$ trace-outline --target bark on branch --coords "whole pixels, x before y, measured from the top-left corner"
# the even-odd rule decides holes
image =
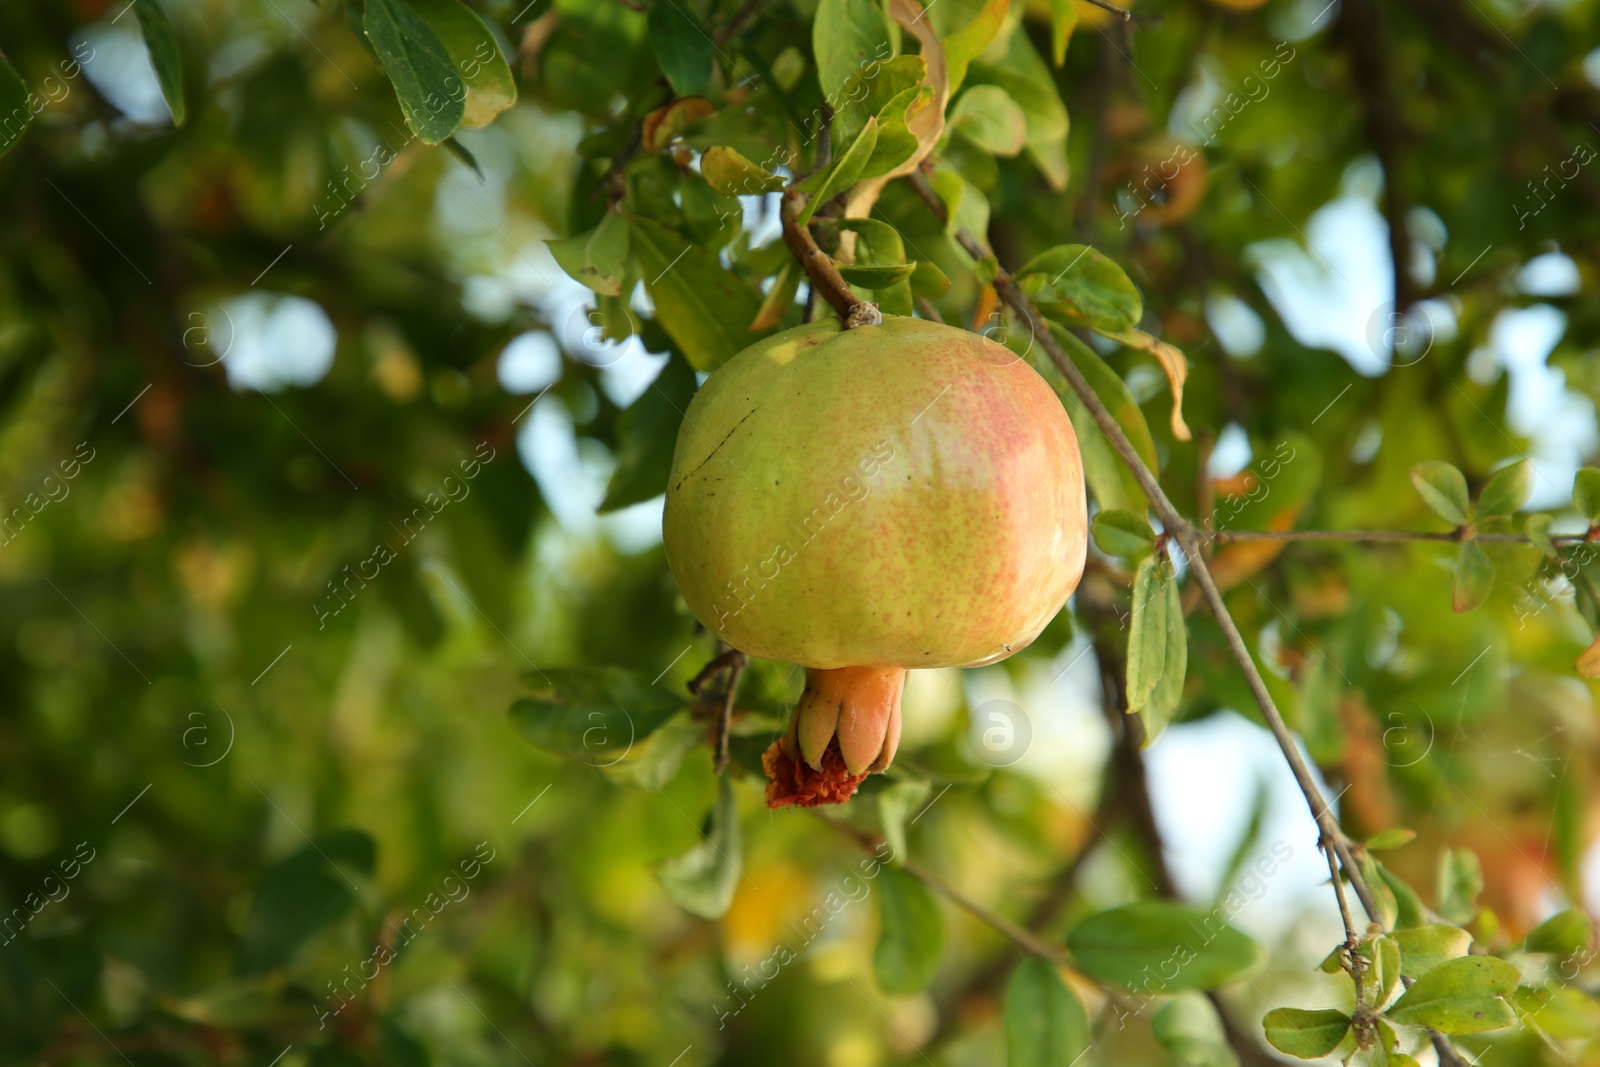
[[[852,291],[832,259],[818,246],[807,225],[800,222],[798,216],[804,202],[802,194],[790,189],[783,193],[781,210],[784,240],[808,277],[813,291],[819,293],[838,315],[845,329],[866,325],[881,325],[882,317],[876,304],[863,300]]]

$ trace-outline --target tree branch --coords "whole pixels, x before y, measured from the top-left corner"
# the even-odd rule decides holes
[[[1419,296],[1418,288],[1410,274],[1411,248],[1407,227],[1408,201],[1402,175],[1402,152],[1407,136],[1390,89],[1383,47],[1381,18],[1376,4],[1369,0],[1344,0],[1341,15],[1341,29],[1351,61],[1351,73],[1361,104],[1366,135],[1384,171],[1384,211],[1394,275],[1393,290],[1394,313],[1405,314]]]
[[[993,284],[1003,301],[1029,325],[1031,335],[1044,350],[1091,414],[1092,418],[1139,483],[1167,531],[1175,537],[1186,556],[1191,570],[1245,680],[1288,764],[1322,834],[1330,840],[1368,916],[1379,915],[1375,899],[1357,867],[1348,840],[1332,813],[1272,698],[1204,560],[1201,534],[1178,512],[1111,414],[1053,335],[1029,299],[1003,269]],[[911,184],[939,219],[948,219],[945,207],[920,171],[908,177]],[[964,227],[956,237],[975,259],[988,255],[986,248]]]
[[[790,188],[783,193],[781,210],[784,240],[810,280],[812,290],[821,294],[838,315],[845,329],[866,325],[880,325],[883,319],[876,304],[863,300],[853,292],[843,278],[833,260],[819,248],[807,225],[798,222],[799,213],[804,201],[801,194]]]
[[[1051,332],[1027,296],[1023,294],[1003,267],[993,284],[1002,300],[1029,325],[1030,331],[1090,413],[1094,421],[1142,487],[1168,534],[1176,539],[1231,652],[1312,813],[1325,847],[1331,848],[1370,920],[1378,923],[1381,912],[1354,858],[1350,843],[1323,796],[1273,700],[1224,601],[1202,553],[1202,535],[1172,504],[1153,473],[1146,467],[1121,428]],[[948,222],[948,211],[921,171],[909,175],[908,181],[940,222]],[[1446,1036],[1430,1028],[1429,1035],[1444,1065],[1455,1067],[1463,1062]],[[966,251],[977,260],[989,254],[983,244],[964,227],[955,235]]]
[[[1513,534],[1473,534],[1468,526],[1449,532],[1360,530],[1219,531],[1211,534],[1199,533],[1202,540],[1219,543],[1271,541],[1282,542],[1314,541],[1368,543],[1407,542],[1430,542],[1457,543],[1473,537],[1483,543],[1533,544],[1528,536]],[[1563,535],[1549,538],[1555,544],[1579,544],[1589,540],[1588,535]]]

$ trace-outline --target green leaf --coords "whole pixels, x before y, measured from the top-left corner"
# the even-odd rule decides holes
[[[715,49],[713,41],[692,11],[691,0],[651,0],[647,16],[649,39],[661,69],[675,93],[681,97],[697,95],[711,77]]]
[[[1513,514],[1522,508],[1531,493],[1534,471],[1531,462],[1524,460],[1509,465],[1492,476],[1481,492],[1478,502],[1478,514],[1484,517]]]
[[[799,264],[790,257],[779,268],[773,284],[768,290],[750,327],[750,332],[760,332],[778,325],[794,302],[802,274]]]
[[[703,153],[700,163],[702,175],[713,190],[722,195],[758,195],[781,189],[784,184],[784,179],[751,162],[735,150],[724,146],[713,146]]]
[[[1472,849],[1456,848],[1446,850],[1438,859],[1438,913],[1454,923],[1468,923],[1478,917],[1478,894],[1483,893],[1483,866]]]
[[[427,144],[437,144],[450,136],[461,123],[465,110],[466,87],[455,71],[445,45],[405,0],[365,0],[362,22],[365,36],[394,88],[408,126]]]
[[[475,175],[480,181],[484,181],[484,173],[474,154],[463,145],[453,135],[441,142],[442,146],[465,166],[472,170]]]
[[[968,82],[975,84],[993,84],[1002,88],[1022,108],[1027,124],[1027,154],[1054,191],[1060,192],[1065,189],[1069,175],[1066,146],[1070,123],[1067,111],[1058,91],[1054,74],[1033,46],[1027,33],[1009,33],[1005,55],[995,58],[993,50],[985,54],[994,61],[975,60],[969,69]]]
[[[133,5],[162,94],[172,115],[175,126],[182,126],[186,117],[183,80],[182,59],[175,33],[166,13],[157,0],[140,0]]]
[[[1051,963],[1034,956],[1027,956],[1017,965],[1006,985],[1003,1002],[1006,1049],[1006,1067],[1062,1067],[1079,1062],[1091,1042],[1087,1015],[1076,994],[1067,986]]]
[[[1026,144],[1026,121],[1022,109],[997,85],[975,85],[960,95],[947,118],[947,129],[961,134],[980,148],[994,155],[1009,157],[1017,155]]]
[[[916,264],[875,265],[839,264],[838,268],[842,277],[851,284],[874,290],[885,289],[908,280],[914,272]]]
[[[1071,931],[1067,944],[1081,970],[1098,981],[1119,986],[1132,986],[1158,974],[1163,994],[1218,988],[1255,965],[1261,956],[1258,943],[1225,922],[1220,910],[1209,911],[1161,901],[1144,901],[1089,915]]]
[[[740,876],[741,838],[736,801],[728,775],[718,776],[718,794],[702,834],[702,840],[685,853],[661,863],[655,871],[656,877],[670,898],[686,911],[706,919],[719,919],[729,908]]]
[[[1102,508],[1144,512],[1150,507],[1141,487],[1041,345],[1034,344],[1028,358],[1032,365],[1059,394],[1072,422],[1078,439],[1089,489]],[[1136,451],[1153,472],[1158,470],[1154,443],[1142,411],[1125,382],[1096,353],[1074,335],[1054,323],[1047,324],[1051,334],[1057,340],[1132,443]]]
[[[1476,1033],[1514,1025],[1517,1019],[1510,1005],[1502,998],[1516,990],[1520,977],[1518,970],[1506,961],[1486,956],[1468,956],[1439,963],[1419,978],[1385,1014],[1396,1024],[1431,1027],[1447,1034]]]
[[[1388,850],[1404,846],[1416,838],[1416,831],[1403,827],[1394,827],[1379,833],[1368,840],[1364,846],[1370,851],[1379,851]]]
[[[921,809],[930,791],[930,782],[920,779],[912,781],[899,781],[882,790],[877,797],[878,815],[885,839],[889,845],[893,856],[899,858],[909,855],[907,840],[907,820]]]
[[[910,279],[910,286],[914,296],[935,299],[944,295],[950,290],[951,284],[949,279],[940,268],[930,262],[916,261],[915,269]]]
[[[831,129],[832,145],[837,155],[856,140],[869,118],[877,117],[882,126],[887,115],[897,114],[902,122],[909,103],[932,89],[924,86],[928,73],[927,60],[917,55],[901,55],[867,64],[852,71],[838,96]]]
[[[1134,714],[1144,707],[1162,675],[1167,644],[1167,623],[1168,601],[1164,591],[1160,560],[1153,555],[1140,560],[1133,581],[1126,671],[1127,711]]]
[[[265,871],[255,889],[243,933],[243,960],[249,970],[263,970],[287,963],[307,941],[351,912],[359,899],[352,881],[357,875],[370,876],[375,866],[376,846],[372,838],[362,831],[347,828],[328,831]]]
[[[871,0],[819,0],[813,27],[813,52],[817,64],[819,81],[825,98],[836,107],[844,98],[841,91],[852,74],[872,62],[889,58],[892,53],[887,24],[881,8]]]
[[[1145,735],[1142,747],[1147,747],[1160,737],[1180,703],[1187,671],[1187,632],[1176,577],[1165,577],[1161,583],[1165,600],[1166,640],[1161,676],[1145,705],[1138,711]]]
[[[1089,246],[1070,244],[1055,247],[1036,257],[1017,272],[1018,279],[1028,279],[1036,300],[1044,313],[1072,325],[1084,324],[1102,331],[1115,333],[1135,329],[1143,313],[1142,299],[1137,289],[1118,265]]]
[[[1569,909],[1553,916],[1528,933],[1523,950],[1532,953],[1554,953],[1564,957],[1573,955],[1589,948],[1592,940],[1592,925],[1586,914],[1578,909]]]
[[[1461,542],[1457,549],[1455,578],[1453,598],[1453,608],[1457,613],[1470,611],[1479,606],[1493,589],[1495,570],[1494,565],[1475,537]]]
[[[1425,925],[1428,921],[1426,909],[1420,897],[1412,887],[1382,864],[1374,859],[1371,866],[1377,871],[1379,879],[1395,902],[1396,912],[1396,925],[1407,928]]]
[[[885,868],[879,874],[875,888],[879,897],[880,935],[873,954],[874,969],[880,988],[888,994],[907,994],[921,991],[932,981],[942,957],[945,938],[944,917],[931,891],[919,880],[897,869]]]
[[[1593,1038],[1600,1030],[1600,1003],[1590,994],[1569,985],[1553,982],[1538,988],[1519,987],[1513,995],[1513,1000],[1525,1023],[1543,1036],[1559,1041],[1579,1041]]]
[[[1138,560],[1153,550],[1155,535],[1146,518],[1133,512],[1117,509],[1098,511],[1092,522],[1092,531],[1096,544],[1108,555]]]
[[[479,15],[458,0],[408,0],[416,12],[437,36],[465,84],[466,92],[461,128],[474,129],[489,124],[498,113],[512,106],[517,100],[516,82],[506,58],[493,33]]]
[[[1069,357],[1124,432],[1140,458],[1152,472],[1159,472],[1160,467],[1153,437],[1137,400],[1125,381],[1094,351],[1072,334],[1051,324],[1051,334],[1061,342]],[[1051,363],[1051,370],[1070,393],[1070,388]],[[1092,432],[1095,437],[1105,440],[1105,434],[1096,426]],[[1142,488],[1137,499],[1144,500]],[[1048,361],[1041,351],[1041,361]]]
[[[636,743],[649,735],[689,702],[662,687],[650,685],[641,675],[615,667],[599,668],[550,668],[526,678],[531,695],[515,702],[511,710],[512,720],[527,741],[545,751],[598,766],[611,766],[625,757]]]
[[[0,54],[0,115],[12,118],[20,114],[21,122],[14,127],[9,121],[0,125],[0,135],[8,138],[0,143],[0,154],[4,154],[19,140],[32,120],[33,112],[29,105],[30,94],[25,83],[3,54]]]
[[[1576,510],[1593,526],[1600,523],[1600,469],[1592,467],[1582,467],[1576,474],[1573,489],[1573,504]]]
[[[1378,936],[1362,945],[1358,951],[1369,961],[1363,976],[1367,998],[1372,1005],[1380,1008],[1389,1001],[1401,981],[1402,973],[1402,955],[1400,946],[1394,938],[1387,936]]]
[[[1317,1059],[1331,1054],[1341,1043],[1350,1029],[1351,1019],[1342,1012],[1332,1009],[1309,1010],[1292,1008],[1280,1008],[1267,1013],[1263,1021],[1266,1038],[1271,1045],[1282,1053],[1302,1059]]]
[[[1553,522],[1553,516],[1545,513],[1535,513],[1527,516],[1524,521],[1523,529],[1530,542],[1545,555],[1552,557],[1557,556],[1557,549],[1549,534],[1549,530]]]
[[[1004,25],[1010,4],[1009,0],[986,0],[975,17],[960,29],[943,39],[949,82],[949,93],[954,94],[964,81],[969,63],[988,48]]]
[[[1151,1020],[1151,1031],[1158,1043],[1176,1060],[1187,1067],[1237,1067],[1238,1061],[1228,1043],[1224,1028],[1215,1008],[1203,995],[1186,992],[1167,1001]]]
[[[1413,467],[1410,472],[1411,481],[1429,508],[1446,521],[1457,527],[1468,522],[1469,500],[1465,478],[1456,467],[1441,461],[1426,461]]]
[[[696,387],[694,371],[681,359],[673,354],[653,383],[619,418],[616,433],[616,462],[604,500],[598,510],[603,513],[622,508],[659,496],[666,491],[677,434]]]
[[[1442,924],[1430,924],[1413,928],[1397,930],[1393,935],[1402,952],[1401,975],[1409,979],[1416,979],[1447,960],[1466,956],[1473,939],[1469,932],[1458,927]]]
[[[715,253],[692,244],[656,221],[634,217],[632,221],[632,249],[640,265],[647,292],[654,304],[656,317],[695,369],[710,372],[748,345],[750,325],[760,307],[757,295],[734,275],[724,269]]]
[[[825,176],[799,215],[798,221],[802,226],[809,221],[816,211],[834,197],[848,189],[861,175],[872,155],[878,134],[877,119],[868,119],[861,133],[843,155],[836,159],[827,171]]]
[[[861,173],[862,180],[886,175],[912,157],[920,147],[920,139],[910,129],[909,116],[929,103],[934,95],[930,86],[920,85],[906,90],[886,104],[877,115],[879,134],[871,156]]]
[[[1059,68],[1063,63],[1070,38],[1079,21],[1079,12],[1072,0],[1049,0],[1051,28],[1051,58],[1054,65]]]
[[[570,277],[597,293],[609,296],[622,296],[622,285],[627,273],[627,261],[629,246],[629,226],[626,217],[615,211],[609,211],[593,231],[569,238],[547,240],[546,244],[557,263]]]

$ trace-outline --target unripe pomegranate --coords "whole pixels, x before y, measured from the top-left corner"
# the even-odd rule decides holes
[[[882,323],[845,330],[832,320],[795,328],[750,346],[713,374],[695,396],[679,432],[665,505],[664,538],[666,556],[690,609],[712,631],[737,650],[807,667],[807,683],[787,732],[765,755],[769,806],[842,802],[867,774],[889,766],[900,735],[900,700],[907,668],[974,666],[998,661],[1029,644],[1058,612],[1078,583],[1085,562],[1087,517],[1082,466],[1073,429],[1056,394],[1027,363],[988,338],[928,321],[887,315]]]

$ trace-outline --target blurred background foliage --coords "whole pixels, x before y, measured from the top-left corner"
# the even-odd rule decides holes
[[[1310,822],[1204,609],[1190,615],[1190,676],[1173,727],[1145,753],[1117,714],[1129,572],[1098,553],[1077,599],[1031,648],[994,669],[912,679],[898,773],[863,790],[836,826],[763,807],[757,760],[800,682],[787,665],[755,663],[737,699],[733,769],[720,785],[685,685],[718,650],[680,602],[659,548],[660,495],[680,409],[715,356],[678,330],[653,260],[693,251],[681,274],[747,323],[784,262],[774,200],[721,196],[698,175],[698,153],[715,144],[808,167],[819,107],[817,0],[473,0],[347,0],[76,0],[0,6],[0,249],[0,911],[0,1062],[15,1063],[992,1064],[1006,1056],[1005,983],[1045,983],[992,928],[871,858],[877,832],[971,899],[1057,943],[1089,914],[1148,897],[1219,907],[1267,951],[1209,1002],[1180,996],[1123,1021],[1087,983],[1097,1063],[1271,1063],[1257,1022],[1270,1007],[1348,1005],[1349,987],[1313,969],[1340,935]],[[1600,5],[1588,0],[1144,0],[1129,24],[1085,3],[940,1],[927,14],[941,39],[1002,8],[954,103],[935,178],[1011,266],[1063,242],[1088,242],[1123,266],[1143,294],[1143,329],[1189,352],[1188,443],[1171,435],[1167,383],[1146,355],[1102,347],[1182,509],[1220,527],[1444,530],[1407,479],[1418,461],[1449,460],[1477,492],[1505,461],[1532,460],[1532,507],[1581,534],[1571,480],[1597,449]],[[1416,829],[1385,862],[1484,947],[1507,952],[1552,913],[1597,905],[1594,693],[1572,664],[1593,635],[1552,563],[1529,545],[1491,545],[1496,588],[1475,611],[1451,611],[1453,551],[1437,544],[1219,546],[1230,605],[1353,836]],[[952,284],[920,310],[981,329],[999,322],[982,273],[902,181],[876,207]],[[1595,1005],[1579,967],[1535,1024],[1476,1041],[1502,1064],[1594,1062]],[[608,297],[566,277],[544,242],[590,232],[612,207],[661,224]],[[1014,766],[982,761],[983,707],[1021,707],[1033,742]],[[415,45],[424,19],[471,87],[466,100],[416,101],[440,54]]]

